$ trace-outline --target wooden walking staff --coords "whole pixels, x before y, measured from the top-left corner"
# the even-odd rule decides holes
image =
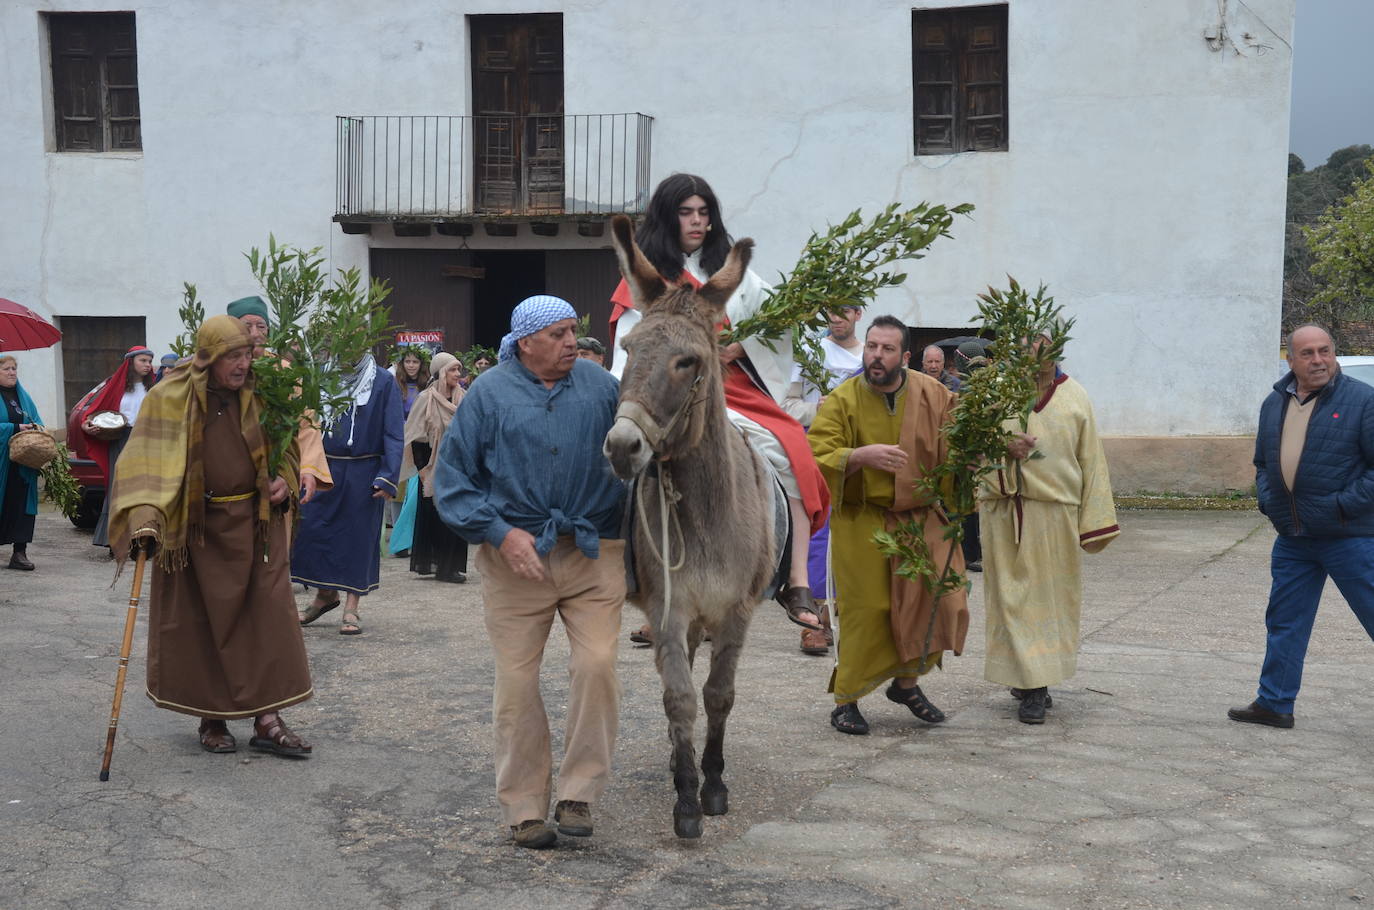
[[[118,666],[112,707],[103,759],[99,777],[100,782],[107,782],[113,752],[129,660],[131,651],[136,618],[147,555],[147,549],[140,544],[137,548],[137,557]]]

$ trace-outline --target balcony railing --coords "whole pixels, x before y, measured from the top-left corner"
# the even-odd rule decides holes
[[[583,115],[379,116],[338,116],[336,220],[440,219],[491,216],[589,215],[642,212],[648,199],[652,117],[640,113]]]

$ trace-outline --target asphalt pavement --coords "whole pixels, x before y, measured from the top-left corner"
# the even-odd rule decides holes
[[[623,641],[618,661],[624,693],[614,775],[589,839],[563,838],[553,851],[527,851],[511,846],[494,797],[489,718],[492,670],[476,574],[462,587],[412,576],[405,560],[384,559],[381,590],[363,601],[363,636],[339,636],[337,610],[305,630],[318,695],[284,715],[315,747],[314,757],[299,762],[247,751],[248,722],[230,723],[241,745],[234,756],[202,753],[192,718],[155,709],[142,692],[147,611],[141,612],[111,778],[97,782],[132,572],[112,587],[112,562],[58,515],[40,514],[31,574],[0,570],[0,707],[0,907],[552,907],[563,908],[810,907],[1352,907],[1374,902],[1374,717],[1362,699],[1374,683],[1374,645],[1330,587],[1313,636],[1294,730],[1231,723],[1225,709],[1251,701],[1262,654],[1271,529],[1256,512],[1132,512],[1122,512],[1123,537],[1086,561],[1083,643],[1078,675],[1058,687],[1045,726],[1020,725],[1007,690],[983,681],[982,579],[974,575],[968,648],[923,684],[950,719],[928,727],[877,693],[861,703],[874,732],[855,738],[830,729],[825,688],[831,661],[800,654],[796,629],[773,604],[759,608],[742,658],[725,752],[731,814],[707,819],[703,839],[686,843],[673,836],[666,722],[651,652]],[[545,659],[544,692],[556,732],[564,718],[567,642],[557,625]],[[640,625],[639,611],[626,607],[624,631]]]

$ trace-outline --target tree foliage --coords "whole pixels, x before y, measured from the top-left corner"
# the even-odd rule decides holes
[[[1328,282],[1314,271],[1315,253],[1308,239],[1308,229],[1318,224],[1320,219],[1353,192],[1357,182],[1367,174],[1368,161],[1374,160],[1374,146],[1354,145],[1335,151],[1323,165],[1307,170],[1297,156],[1290,155],[1284,261],[1283,324],[1289,329],[1305,322],[1316,322],[1329,326],[1339,345],[1346,346],[1341,330],[1350,322],[1369,320],[1372,316],[1367,301],[1349,300],[1339,301],[1320,294]]]
[[[1317,219],[1316,225],[1304,231],[1313,259],[1310,270],[1319,283],[1311,299],[1312,308],[1347,317],[1355,316],[1367,319],[1374,315],[1374,157],[1365,159],[1366,178],[1353,182],[1352,190]],[[1345,321],[1328,317],[1328,321]]]

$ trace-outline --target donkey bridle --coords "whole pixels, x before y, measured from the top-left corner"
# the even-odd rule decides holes
[[[705,376],[698,372],[683,402],[665,426],[661,426],[651,413],[639,402],[634,400],[622,400],[617,409],[615,420],[627,420],[637,427],[645,439],[654,455],[663,460],[663,446],[670,437],[677,425],[690,411],[694,406],[704,403],[705,398],[697,398],[697,391]]]

